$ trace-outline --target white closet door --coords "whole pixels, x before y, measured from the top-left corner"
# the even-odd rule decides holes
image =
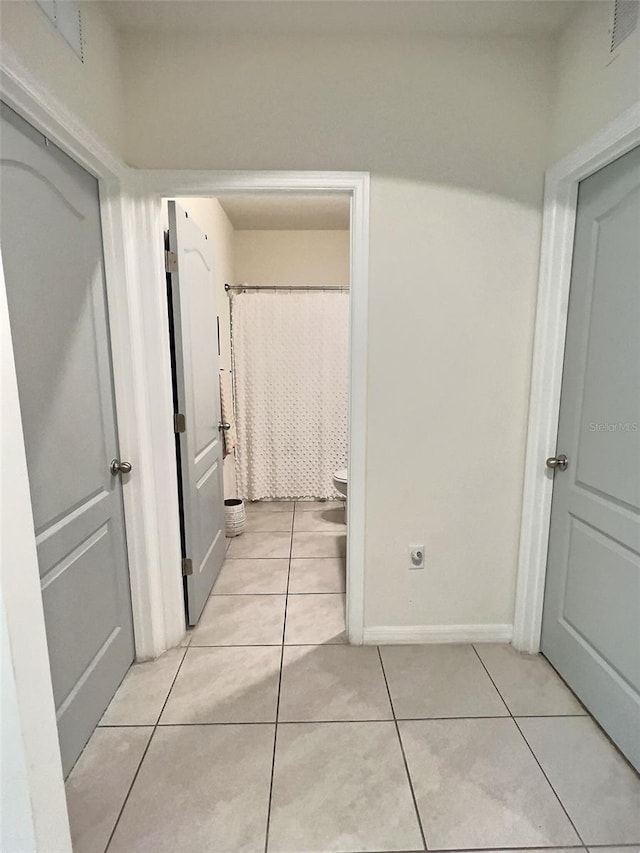
[[[63,764],[68,773],[134,659],[134,644],[122,498],[121,476],[110,473],[110,462],[118,457],[118,450],[106,302],[101,228],[97,180],[2,104],[1,209],[1,243],[29,475],[51,670]]]
[[[566,470],[556,467],[553,498],[541,649],[632,763],[640,770],[640,147],[581,182],[579,190],[557,452],[568,457]]]

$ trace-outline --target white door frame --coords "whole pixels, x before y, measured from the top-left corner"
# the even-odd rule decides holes
[[[553,475],[545,466],[545,458],[555,454],[558,425],[577,202],[579,182],[640,144],[640,102],[627,110],[584,144],[546,171],[541,251],[531,384],[520,543],[512,644],[520,651],[534,653],[539,652],[542,620],[553,484]]]
[[[164,281],[164,246],[162,240],[162,198],[200,197],[237,194],[349,193],[351,201],[350,262],[350,421],[348,475],[349,482],[347,564],[347,634],[351,644],[363,644],[364,638],[365,477],[366,441],[369,220],[369,174],[359,172],[320,172],[248,171],[244,172],[168,170],[139,170],[137,174],[140,184],[141,195],[138,206],[137,261],[140,271],[146,273],[146,290],[152,290],[155,282]],[[172,418],[166,420],[165,428],[170,435],[172,430]]]

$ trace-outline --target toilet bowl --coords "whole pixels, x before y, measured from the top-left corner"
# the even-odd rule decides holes
[[[334,486],[339,493],[345,497],[345,516],[344,520],[346,524],[347,510],[347,489],[348,471],[346,468],[340,469],[333,474],[333,482]]]
[[[333,478],[333,483],[337,491],[341,494],[347,497],[347,483],[348,471],[345,467],[344,469],[340,469],[334,473]]]

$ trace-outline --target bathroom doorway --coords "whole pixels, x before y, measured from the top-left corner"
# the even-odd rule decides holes
[[[195,172],[175,170],[140,170],[139,175],[140,192],[134,207],[126,208],[131,217],[130,263],[138,276],[145,295],[151,298],[154,312],[167,316],[166,286],[161,293],[157,286],[165,277],[165,249],[163,239],[163,203],[168,199],[195,205],[202,200],[230,196],[347,195],[350,203],[349,374],[348,519],[346,602],[346,629],[349,643],[358,645],[364,642],[365,486],[366,441],[369,220],[370,177],[366,172]],[[184,628],[184,610],[179,614],[175,586],[175,567],[180,561],[180,540],[177,520],[175,443],[166,439],[174,431],[173,412],[167,413],[167,391],[171,394],[171,367],[168,335],[164,334],[156,340],[155,360],[150,366],[156,379],[151,389],[150,406],[158,448],[151,459],[154,475],[174,481],[158,507],[158,519],[170,540],[170,560],[158,578],[158,606],[144,612],[145,624],[162,619],[161,634],[169,638]],[[220,274],[224,267],[224,255],[218,252],[216,264],[222,289],[228,281]],[[220,323],[222,327],[225,307],[229,310],[229,298],[225,291],[225,298],[220,307]],[[229,466],[226,458],[223,462],[225,488]]]
[[[351,196],[347,193],[233,194],[171,200],[164,207],[165,225],[175,205],[204,233],[212,270],[211,281],[215,294],[215,330],[223,452],[222,469],[225,499],[243,499],[247,508],[246,531],[235,540],[227,539],[228,555],[219,581],[221,588],[254,592],[250,576],[261,560],[287,561],[287,584],[277,592],[286,593],[290,569],[300,593],[332,596],[317,601],[334,605],[335,617],[322,623],[342,642],[346,639],[344,604],[346,589],[347,516],[346,505],[349,427],[351,228]],[[281,580],[280,563],[264,562],[258,586],[264,586],[266,568],[273,568]],[[182,522],[183,543],[188,522],[183,513]]]

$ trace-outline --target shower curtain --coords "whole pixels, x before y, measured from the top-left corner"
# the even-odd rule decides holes
[[[237,451],[237,473],[239,496],[249,500],[276,498],[331,498],[337,496],[332,481],[333,472],[347,465],[349,338],[349,298],[347,292],[313,291],[267,291],[242,292],[232,297],[232,337],[238,446]]]

